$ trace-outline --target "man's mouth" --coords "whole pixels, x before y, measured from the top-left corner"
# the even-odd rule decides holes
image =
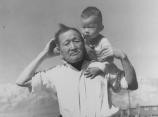
[[[71,56],[75,56],[79,54],[79,51],[75,52],[71,52],[70,55]]]

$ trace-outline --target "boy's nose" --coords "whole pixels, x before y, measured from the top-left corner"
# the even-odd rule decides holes
[[[84,34],[85,35],[89,35],[89,31],[85,31]]]
[[[84,33],[89,33],[89,32],[88,28],[85,28],[84,31]]]

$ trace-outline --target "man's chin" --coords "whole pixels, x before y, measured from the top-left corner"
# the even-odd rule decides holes
[[[75,59],[71,59],[70,58],[69,63],[73,63],[71,64],[76,63],[82,60],[82,58],[73,58]]]

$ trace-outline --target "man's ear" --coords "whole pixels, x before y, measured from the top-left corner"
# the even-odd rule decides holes
[[[56,44],[56,48],[59,52],[60,50],[59,44]]]
[[[60,54],[60,50],[59,45],[55,45],[57,46],[54,48],[54,53],[56,54]]]

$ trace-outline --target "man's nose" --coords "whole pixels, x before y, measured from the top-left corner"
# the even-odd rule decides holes
[[[70,44],[70,48],[73,49],[77,48],[76,47],[74,43],[72,41]]]

